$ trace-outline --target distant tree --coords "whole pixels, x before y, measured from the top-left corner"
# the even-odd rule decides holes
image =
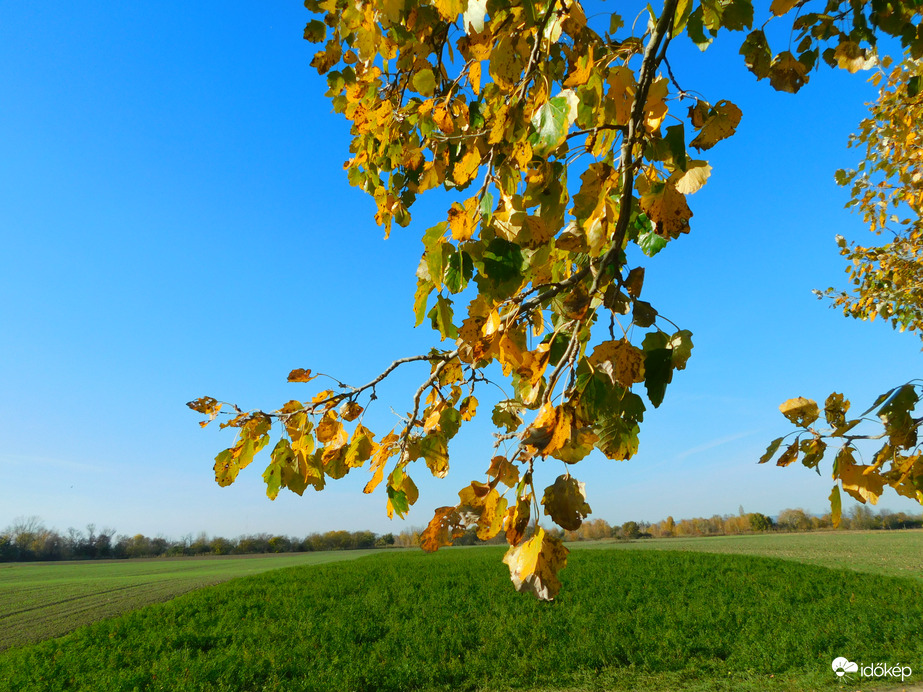
[[[747,515],[749,525],[751,530],[757,532],[763,532],[771,530],[773,526],[771,518],[760,513],[751,513]]]
[[[377,538],[375,543],[375,547],[389,547],[394,545],[395,539],[393,533],[389,533],[381,536]]]
[[[292,540],[283,536],[274,536],[268,540],[268,550],[272,553],[279,553],[290,552],[292,548]]]
[[[623,524],[621,528],[621,537],[631,540],[637,539],[640,534],[640,529],[638,523],[633,521],[628,521]]]
[[[798,508],[796,509],[786,509],[779,513],[775,523],[781,529],[787,531],[805,531],[811,528],[810,516],[802,509]]]

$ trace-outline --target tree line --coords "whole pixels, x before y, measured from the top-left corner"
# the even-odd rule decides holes
[[[401,538],[390,533],[381,535],[368,531],[330,531],[323,533],[312,533],[302,538],[262,533],[240,536],[236,538],[210,537],[204,532],[194,537],[190,534],[177,540],[142,535],[116,535],[116,530],[88,525],[85,531],[69,528],[65,534],[46,527],[38,517],[16,519],[12,525],[0,532],[0,562],[108,559],[258,554],[382,548],[401,545]]]
[[[801,508],[785,509],[775,518],[759,513],[748,513],[741,508],[737,515],[718,515],[677,520],[670,516],[658,522],[629,521],[619,525],[611,525],[603,519],[584,520],[578,529],[571,531],[554,528],[547,529],[545,533],[565,542],[574,542],[610,539],[625,540],[734,535],[771,532],[801,532],[838,529],[843,530],[890,530],[923,528],[923,516],[881,509],[877,513],[861,504],[842,516],[839,526],[835,527],[830,513],[819,516],[813,515]],[[402,545],[417,545],[420,541],[421,529],[406,529],[397,536]],[[453,545],[467,545],[479,543],[474,530],[468,530],[461,539],[456,539]],[[482,543],[503,544],[502,537],[496,537]]]
[[[111,559],[285,553],[420,546],[421,528],[409,528],[397,533],[378,534],[370,531],[333,531],[309,534],[302,538],[264,533],[245,535],[234,538],[210,537],[203,532],[194,537],[189,534],[177,540],[141,535],[116,535],[116,530],[88,525],[84,531],[71,528],[64,534],[46,527],[38,517],[20,518],[0,533],[0,562]],[[834,529],[831,513],[815,516],[800,508],[784,510],[775,518],[759,513],[747,513],[741,508],[737,515],[718,515],[677,520],[670,516],[658,522],[627,522],[613,526],[603,519],[586,520],[575,530],[548,529],[556,538],[567,542],[609,539],[632,540],[647,538],[696,537],[771,532],[799,532]],[[858,505],[842,517],[839,529],[861,530],[923,529],[923,516],[882,509],[875,513],[866,506]],[[454,545],[504,544],[501,535],[483,542],[472,528],[454,540]]]

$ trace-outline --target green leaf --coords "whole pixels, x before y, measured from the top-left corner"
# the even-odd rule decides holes
[[[869,413],[880,405],[888,399],[898,388],[895,387],[882,394],[878,396],[873,404],[866,410],[859,417],[863,417]]]
[[[669,345],[672,351],[671,358],[673,367],[678,370],[685,369],[686,364],[691,355],[693,347],[692,334],[690,330],[681,330],[673,334],[670,340]]]
[[[758,462],[760,464],[768,462],[775,454],[778,450],[784,438],[780,437],[772,441],[767,448],[765,453],[761,456]]]
[[[426,97],[432,96],[435,90],[436,80],[434,73],[431,69],[424,69],[415,74],[412,81],[414,90]]]
[[[551,99],[533,113],[531,123],[535,131],[530,137],[530,142],[534,154],[544,157],[564,142],[568,131],[577,116],[579,100],[574,92],[569,89]]]
[[[654,307],[648,302],[640,300],[635,300],[633,306],[633,323],[638,326],[644,328],[653,325],[658,313]]]
[[[671,359],[671,351],[667,349],[657,349],[645,353],[645,379],[644,383],[650,400],[655,408],[659,407],[664,398],[667,386],[672,380],[673,369]]]
[[[281,438],[271,453],[271,461],[265,470],[262,477],[267,486],[266,493],[270,500],[275,500],[280,491],[282,484],[282,472],[283,466],[291,462],[294,456],[288,440],[285,438]]]
[[[907,87],[907,93],[909,98],[915,98],[920,92],[923,85],[923,78],[919,75],[915,75],[908,80]]]
[[[421,439],[419,451],[427,466],[435,477],[443,478],[447,475],[449,467],[449,460],[446,435],[442,433],[433,432]]]
[[[523,257],[519,246],[501,238],[494,238],[487,246],[482,255],[482,260],[484,267],[484,274],[489,281],[494,284],[498,293],[511,286],[514,291],[522,279],[520,272],[523,265]]]
[[[428,297],[435,287],[432,282],[424,279],[418,279],[414,300],[415,327],[421,325],[426,314],[426,310],[428,303]]]
[[[667,244],[668,240],[652,231],[646,231],[638,236],[637,244],[645,255],[652,257],[661,251]]]
[[[604,419],[595,429],[599,439],[595,442],[597,447],[608,459],[619,460],[626,460],[630,458],[637,452],[639,444],[638,435],[640,431],[639,426],[635,423],[624,420],[620,417]]]
[[[672,349],[668,347],[668,336],[661,332],[653,332],[646,335],[642,343],[642,347],[645,352],[645,379],[644,383],[650,400],[654,407],[659,407],[663,400],[667,386],[672,380],[673,367],[672,362]]]
[[[473,274],[473,264],[470,255],[466,252],[460,250],[449,255],[445,278],[445,284],[451,293],[458,293],[465,289]]]
[[[757,30],[750,33],[742,45],[739,52],[744,56],[744,60],[747,67],[759,80],[763,79],[769,76],[772,59],[772,54],[763,30]]]
[[[402,490],[395,489],[391,485],[387,485],[387,494],[392,506],[399,517],[403,518],[409,510],[410,505],[406,493]]]
[[[310,20],[305,27],[303,38],[308,41],[314,43],[319,43],[324,41],[326,37],[326,26],[323,21],[315,20]]]
[[[741,31],[745,29],[749,29],[753,24],[754,10],[751,0],[733,0],[724,10],[722,17],[722,24],[723,28],[733,31]]]
[[[453,318],[452,301],[441,295],[437,297],[437,302],[427,316],[431,319],[432,328],[440,333],[443,340],[447,338],[452,339],[457,338],[457,330],[453,323]]]
[[[701,4],[689,15],[686,26],[686,32],[689,37],[701,51],[705,51],[712,42],[713,38],[705,36],[705,28],[703,18],[704,13]]]
[[[522,425],[523,421],[520,415],[526,408],[520,403],[513,400],[504,400],[495,405],[491,417],[493,424],[497,427],[504,427],[508,433],[514,432]]]

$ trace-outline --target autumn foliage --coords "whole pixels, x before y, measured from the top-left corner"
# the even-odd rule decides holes
[[[629,257],[653,258],[672,241],[691,230],[690,197],[706,185],[712,168],[700,155],[733,135],[744,114],[720,93],[707,101],[682,89],[672,76],[668,56],[673,40],[690,40],[703,50],[723,32],[742,32],[740,54],[750,70],[778,90],[797,92],[820,61],[852,71],[874,64],[876,33],[900,34],[910,52],[923,52],[923,37],[905,31],[917,17],[910,5],[830,2],[810,14],[807,1],[775,0],[757,29],[751,0],[666,0],[660,12],[626,23],[616,11],[589,16],[576,0],[307,0],[306,7],[315,14],[303,36],[320,47],[310,64],[326,77],[333,108],[351,123],[352,142],[345,175],[376,201],[376,219],[387,236],[395,225],[407,227],[418,195],[439,187],[457,194],[443,219],[425,231],[413,305],[416,324],[430,323],[440,343],[428,353],[396,360],[369,384],[318,390],[308,401],[290,401],[274,412],[246,411],[205,396],[189,405],[212,420],[224,409],[233,415],[220,425],[237,429],[237,441],[215,459],[216,481],[227,486],[269,442],[273,428],[281,432],[263,476],[271,499],[284,487],[299,494],[364,467],[371,475],[365,493],[384,483],[387,514],[405,516],[419,495],[410,474],[419,460],[440,479],[449,473],[449,442],[478,411],[477,391],[501,373],[506,396],[487,413],[498,430],[495,455],[485,464],[485,477],[461,488],[458,505],[439,508],[422,537],[423,549],[436,550],[473,525],[482,540],[503,533],[510,546],[506,559],[515,587],[550,601],[561,587],[556,574],[566,564],[567,548],[537,525],[540,514],[572,531],[591,513],[584,486],[567,470],[542,491],[533,486],[535,465],[552,459],[574,466],[596,449],[609,459],[626,460],[635,455],[646,406],[659,407],[676,372],[684,369],[693,349],[692,333],[675,325],[642,297],[645,269]],[[397,368],[412,362],[428,362],[430,371],[413,396],[405,419],[383,435],[362,424],[363,409],[375,398],[375,386]],[[774,54],[765,33],[766,23],[781,16],[794,33],[788,50]],[[317,377],[308,370],[293,370],[288,380],[307,383]]]

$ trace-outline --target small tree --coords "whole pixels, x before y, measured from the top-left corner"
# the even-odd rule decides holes
[[[623,524],[621,528],[621,536],[626,539],[633,540],[637,539],[640,534],[640,529],[638,524],[633,521],[628,521]]]
[[[772,519],[767,516],[759,513],[751,513],[747,515],[751,530],[757,532],[770,531],[773,525]]]

